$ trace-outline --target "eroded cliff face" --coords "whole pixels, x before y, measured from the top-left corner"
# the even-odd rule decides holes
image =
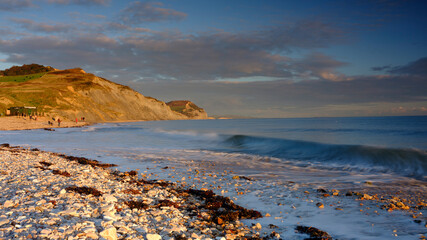
[[[31,102],[48,115],[72,119],[84,117],[86,120],[92,122],[146,120],[170,120],[193,119],[193,117],[174,111],[165,103],[154,98],[146,97],[126,86],[120,85],[107,80],[85,72],[81,69],[71,69],[67,70],[50,72],[40,78],[17,84],[12,84],[1,86],[10,88],[11,96],[2,96],[9,101],[8,106],[17,105],[29,105]],[[18,95],[21,97],[13,97]]]
[[[197,105],[190,101],[184,100],[179,100],[175,101],[172,101],[167,103],[167,104],[172,110],[177,112],[183,114],[192,119],[206,119],[209,117],[208,116],[204,109],[197,106]]]

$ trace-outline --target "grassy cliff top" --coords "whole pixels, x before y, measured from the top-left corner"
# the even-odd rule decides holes
[[[21,66],[14,66],[8,69],[7,69],[0,71],[0,76],[12,76],[29,75],[49,72],[54,70],[55,69],[49,66],[45,66],[32,63],[34,64],[25,64]]]

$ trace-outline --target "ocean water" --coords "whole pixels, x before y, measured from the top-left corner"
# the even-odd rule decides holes
[[[234,198],[239,203],[249,207],[260,208],[264,212],[276,212],[270,220],[280,227],[278,231],[289,239],[301,239],[291,229],[296,222],[312,225],[327,230],[333,235],[346,239],[382,239],[399,236],[397,239],[411,239],[426,231],[424,225],[415,223],[403,213],[384,213],[380,216],[365,216],[354,201],[342,199],[337,204],[361,215],[357,218],[332,210],[325,210],[314,215],[319,210],[312,204],[323,199],[314,196],[301,203],[302,191],[319,188],[336,189],[343,191],[351,190],[388,191],[392,192],[399,191],[426,196],[427,182],[427,116],[407,117],[318,118],[284,119],[241,119],[219,120],[155,121],[142,122],[98,124],[82,128],[58,129],[54,132],[39,130],[17,131],[0,131],[0,143],[41,148],[39,149],[92,158],[105,162],[118,164],[120,170],[148,168],[159,177],[173,181],[171,172],[158,170],[168,166],[175,166],[182,175],[189,169],[197,168],[213,172],[227,171],[230,175],[243,175],[257,180],[247,187],[249,193],[244,197],[236,195],[232,188],[217,190],[218,193]],[[190,182],[200,188],[203,182],[217,183],[213,180],[207,180]]]

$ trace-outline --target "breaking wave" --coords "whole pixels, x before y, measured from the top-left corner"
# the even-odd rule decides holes
[[[405,149],[387,148],[358,145],[350,145],[328,144],[295,140],[256,137],[241,135],[234,135],[225,138],[223,143],[230,151],[247,153],[278,158],[298,164],[316,165],[321,167],[351,170],[357,170],[375,172],[392,172],[401,175],[413,177],[421,179],[426,178],[427,166],[427,152],[422,150],[414,149]]]

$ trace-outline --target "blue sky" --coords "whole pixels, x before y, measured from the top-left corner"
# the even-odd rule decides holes
[[[427,30],[426,1],[394,1],[388,0],[356,1],[302,1],[220,0],[214,1],[192,0],[136,1],[92,0],[0,0],[0,69],[22,64],[37,63],[61,69],[79,67],[116,82],[130,86],[143,94],[165,101],[177,99],[188,99],[203,107],[212,115],[233,115],[263,117],[373,116],[392,115],[427,115],[427,73]]]

